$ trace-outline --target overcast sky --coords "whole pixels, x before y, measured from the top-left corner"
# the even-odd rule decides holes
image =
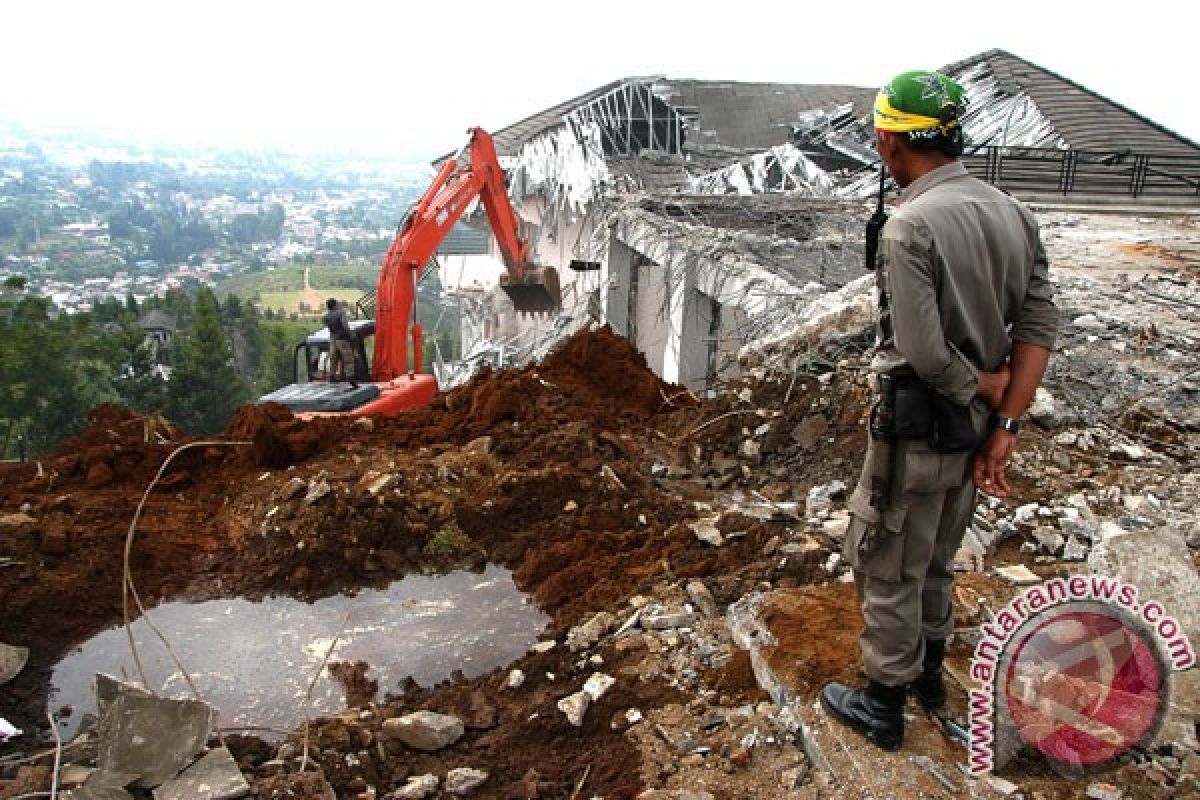
[[[56,2],[52,0],[17,0],[0,10],[5,36],[0,51],[0,118],[63,124],[178,143],[381,152],[419,160],[457,147],[471,124],[496,129],[603,83],[634,75],[877,86],[901,70],[937,67],[993,47],[1003,48],[1062,74],[1200,142],[1200,107],[1189,88],[1197,65],[1196,10],[1190,0],[1113,5],[1065,0],[969,2],[721,2],[535,1],[485,2],[262,2],[255,0]]]

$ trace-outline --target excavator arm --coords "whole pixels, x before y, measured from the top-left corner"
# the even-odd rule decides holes
[[[557,274],[552,268],[536,269],[529,267],[529,244],[520,237],[517,218],[509,200],[491,136],[481,128],[470,129],[469,161],[462,161],[460,153],[444,163],[424,195],[402,223],[383,263],[377,289],[375,341],[372,380],[381,384],[409,372],[408,361],[410,336],[414,363],[413,371],[420,372],[422,361],[422,329],[414,318],[417,284],[438,247],[475,198],[480,197],[508,271],[502,284],[518,311],[541,312],[557,309],[561,301]]]

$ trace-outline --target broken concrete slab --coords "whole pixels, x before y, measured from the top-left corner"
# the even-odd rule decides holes
[[[724,543],[724,538],[714,520],[697,521],[688,524],[697,539],[707,544],[714,546],[720,546]]]
[[[582,726],[584,717],[591,704],[592,699],[589,693],[581,690],[562,698],[557,702],[556,707],[566,716],[569,723],[577,728]]]
[[[175,778],[164,783],[152,791],[154,800],[233,800],[249,793],[251,788],[227,748],[221,747],[211,751],[186,769]]]
[[[465,733],[465,726],[462,720],[455,716],[424,710],[383,721],[382,727],[385,735],[411,748],[427,752],[435,752],[451,745],[458,741]]]
[[[409,777],[404,785],[389,795],[390,800],[423,800],[432,796],[437,792],[439,784],[439,778],[431,773]]]
[[[94,677],[94,688],[97,704],[97,718],[103,719],[112,703],[121,693],[139,694],[145,697],[153,697],[152,693],[142,687],[121,680],[105,673],[96,673]]]
[[[141,788],[152,788],[175,776],[203,750],[216,720],[216,710],[208,704],[197,700],[176,700],[152,696],[120,686],[117,695],[98,724],[97,733],[98,741],[97,764],[101,770],[137,774],[139,778],[135,785]]]
[[[133,800],[133,796],[126,788],[134,783],[138,779],[138,775],[129,773],[114,772],[101,769],[92,771],[84,781],[82,785],[70,791],[69,796],[71,800]]]

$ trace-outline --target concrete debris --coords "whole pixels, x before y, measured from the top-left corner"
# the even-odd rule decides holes
[[[623,731],[641,722],[644,718],[642,712],[638,709],[629,709],[615,714],[611,723],[611,729],[618,731]]]
[[[507,676],[504,685],[506,689],[513,690],[519,689],[525,682],[525,673],[519,669],[512,669]]]
[[[204,748],[216,719],[216,711],[209,704],[194,700],[175,700],[151,696],[141,691],[130,691],[123,684],[97,725],[97,766],[103,771],[138,775],[137,787],[153,788],[178,775]]]
[[[393,474],[382,473],[375,471],[369,471],[365,473],[360,481],[360,485],[372,496],[377,496],[383,492],[393,487],[398,482],[398,476]]]
[[[1023,565],[1013,565],[996,567],[994,571],[1002,577],[1018,586],[1024,586],[1040,583],[1042,579],[1035,573]]]
[[[284,486],[279,493],[284,500],[292,500],[304,494],[308,491],[308,483],[304,480],[298,477],[292,477]]]
[[[549,652],[554,649],[557,645],[556,641],[552,640],[539,641],[530,647],[531,651],[535,653],[542,654]]]
[[[715,520],[706,520],[689,523],[689,526],[697,539],[707,544],[720,547],[724,542],[724,537],[715,523]]]
[[[332,488],[328,482],[323,479],[318,479],[309,484],[303,501],[305,505],[314,505],[332,492]]]
[[[698,580],[688,581],[685,588],[689,597],[702,614],[709,617],[714,617],[720,614],[717,604],[712,594],[704,583]]]
[[[588,693],[581,690],[558,700],[556,706],[567,718],[570,724],[575,727],[581,727],[587,710],[590,706],[592,699]]]
[[[422,710],[384,721],[382,727],[384,734],[390,738],[414,749],[426,752],[435,752],[456,743],[466,733],[463,721],[455,716]]]
[[[71,800],[133,800],[134,795],[126,789],[138,779],[137,774],[114,772],[101,769],[96,769],[91,772],[81,785],[71,790],[69,796]]]
[[[600,700],[615,683],[615,679],[610,676],[603,673],[594,673],[585,682],[582,690],[588,694],[594,702]]]
[[[466,796],[484,784],[489,778],[489,772],[471,768],[461,767],[447,771],[444,789],[449,793],[456,796]]]
[[[154,800],[233,800],[249,793],[250,787],[227,748],[221,747],[212,750],[173,779],[165,782],[153,791]]]
[[[388,795],[388,800],[424,800],[433,796],[437,793],[440,781],[436,775],[430,774],[409,777],[403,786]]]
[[[568,633],[566,640],[567,647],[572,652],[579,652],[592,646],[614,626],[616,619],[611,613],[602,611],[596,614],[584,624],[572,628]]]
[[[687,789],[653,789],[642,792],[636,796],[636,800],[715,800],[715,796],[706,791]]]
[[[35,518],[24,512],[10,513],[0,514],[0,529],[18,529],[27,528],[36,525],[37,521]]]
[[[29,654],[29,648],[0,643],[0,686],[8,683],[23,670],[28,660]]]
[[[1124,794],[1122,790],[1116,786],[1106,783],[1093,783],[1087,787],[1086,797],[1090,800],[1122,800]]]
[[[832,509],[834,500],[844,496],[846,491],[846,484],[839,479],[828,484],[813,487],[807,494],[805,508],[807,516],[812,517]]]
[[[648,609],[641,614],[641,626],[648,630],[666,630],[693,626],[697,621],[699,616],[690,612],[672,612],[664,610],[653,612]]]
[[[1017,784],[994,775],[986,775],[983,781],[993,790],[1006,797],[1011,796],[1020,791],[1021,787]]]

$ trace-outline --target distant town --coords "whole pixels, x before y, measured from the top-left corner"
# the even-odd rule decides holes
[[[332,265],[376,262],[394,235],[396,224],[428,180],[428,166],[395,162],[217,152],[172,152],[16,129],[0,125],[0,283],[49,298],[58,312],[71,314],[90,310],[106,298],[145,300],[174,288],[215,287],[232,276],[273,271],[283,264]]]

